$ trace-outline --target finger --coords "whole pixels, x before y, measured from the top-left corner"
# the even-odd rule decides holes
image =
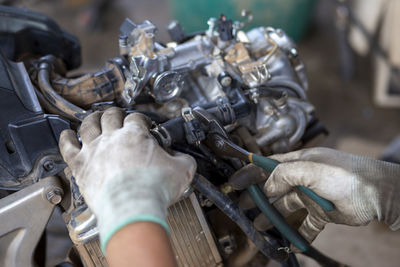
[[[69,129],[63,131],[60,136],[59,148],[62,156],[63,157],[65,162],[68,164],[72,161],[79,152],[81,148],[81,144],[79,142],[75,131]]]
[[[232,189],[237,190],[243,190],[250,186],[250,185],[259,183],[266,180],[268,177],[267,173],[261,168],[253,164],[249,164],[237,171],[230,177],[228,182]]]
[[[276,160],[280,162],[286,162],[300,160],[301,156],[307,149],[303,149],[303,150],[294,151],[287,153],[281,154],[277,154],[269,156],[268,157],[272,159]]]
[[[102,133],[100,120],[103,112],[94,112],[88,116],[84,119],[79,130],[79,133],[81,137],[82,143],[83,144],[88,144],[98,137]]]
[[[312,243],[320,232],[324,229],[327,222],[314,216],[310,214],[307,216],[298,230],[299,233],[310,243]]]
[[[277,154],[268,157],[275,160],[280,162],[301,161],[310,161],[322,163],[328,163],[334,164],[337,160],[339,163],[343,163],[343,159],[349,155],[349,154],[336,150],[324,147],[318,147],[314,148],[304,149],[283,154]]]
[[[183,169],[186,169],[185,177],[188,184],[190,184],[193,178],[197,168],[197,164],[194,158],[191,156],[187,154],[181,153],[176,153],[173,157],[177,160],[179,161],[179,165],[183,166]]]
[[[133,127],[138,128],[145,132],[149,132],[149,130],[151,126],[151,119],[146,116],[140,113],[132,113],[125,117],[123,125],[125,126],[123,127]]]
[[[305,206],[303,202],[295,191],[292,191],[282,197],[276,201],[274,202],[274,206],[283,217],[285,218],[292,214],[293,213],[299,210],[305,208]],[[272,227],[272,225],[266,217],[262,214],[260,214],[254,221],[254,225],[258,231],[264,231],[271,227]]]
[[[101,117],[101,129],[103,134],[110,134],[116,130],[121,128],[123,126],[123,122],[125,114],[124,110],[120,108],[115,107],[111,107],[105,111]]]
[[[243,191],[240,196],[239,199],[239,208],[244,210],[248,210],[256,207],[256,205],[252,199],[250,195],[247,191]]]
[[[290,191],[294,186],[302,185],[313,189],[315,183],[320,179],[326,176],[326,171],[328,166],[324,165],[324,164],[306,161],[295,161],[291,162],[287,162],[279,164],[272,173],[266,183],[265,182],[264,191],[268,197],[275,197],[283,195]]]

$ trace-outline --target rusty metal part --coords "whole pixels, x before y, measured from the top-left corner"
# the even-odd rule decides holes
[[[214,239],[206,221],[199,203],[195,195],[191,194],[190,198],[185,199],[177,203],[169,208],[169,214],[167,221],[171,230],[171,240],[173,249],[175,253],[177,262],[179,267],[190,266],[202,266],[207,267],[222,266],[222,260],[215,243]]]
[[[135,46],[131,47],[129,55],[132,56],[145,56],[149,58],[155,58],[156,54],[153,49],[154,45],[154,34],[152,33],[147,32],[142,29],[138,28],[137,27],[134,31],[134,35],[136,35],[135,40],[136,41]]]
[[[225,61],[234,66],[237,66],[241,64],[245,64],[250,62],[252,61],[250,57],[248,52],[243,43],[236,43],[233,48],[229,49],[227,53],[225,57],[224,56]]]
[[[107,62],[103,68],[96,72],[87,74],[77,78],[66,78],[58,75],[51,81],[55,92],[67,100],[74,104],[84,108],[88,108],[95,103],[115,100],[120,98],[124,88],[125,80],[122,70],[115,64]]]
[[[55,107],[63,113],[62,115],[67,116],[68,118],[80,121],[90,113],[85,110],[69,102],[55,92],[50,82],[50,65],[45,62],[41,62],[38,74],[38,81],[39,87],[44,97],[51,105]]]

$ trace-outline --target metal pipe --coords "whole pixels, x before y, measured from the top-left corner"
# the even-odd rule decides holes
[[[44,62],[40,64],[38,76],[38,81],[39,87],[42,93],[46,100],[69,117],[76,120],[81,121],[90,113],[87,111],[69,102],[55,92],[50,82],[49,77],[50,79],[49,69],[50,67],[48,63]]]
[[[268,257],[280,262],[287,260],[288,254],[285,248],[277,248],[270,244],[254,227],[252,223],[243,213],[239,208],[230,198],[225,195],[206,179],[200,175],[196,175],[192,183],[195,189],[209,199],[225,214],[240,227],[240,228],[250,239],[263,254]]]
[[[95,72],[86,74],[76,78],[67,78],[57,75],[51,81],[52,87],[54,91],[68,101],[84,108],[88,108],[92,105],[99,102],[112,101],[117,99],[121,99],[124,88],[125,80],[121,69],[115,62],[107,62],[103,68]]]

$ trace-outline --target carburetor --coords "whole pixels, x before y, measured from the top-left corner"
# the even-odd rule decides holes
[[[125,69],[125,85],[121,97],[126,106],[136,105],[135,99],[141,94],[151,95],[157,104],[152,107],[170,118],[178,116],[182,108],[202,105],[220,98],[228,97],[224,88],[228,88],[233,80],[237,81],[248,95],[254,106],[250,119],[243,120],[239,122],[248,128],[262,150],[273,152],[289,151],[300,140],[313,116],[313,107],[307,100],[305,92],[308,86],[304,65],[299,57],[294,43],[282,30],[262,27],[255,28],[246,33],[240,29],[251,20],[251,14],[245,11],[243,15],[248,16],[248,22],[233,22],[222,15],[219,19],[211,18],[208,22],[209,28],[204,32],[193,35],[186,35],[179,23],[175,21],[169,24],[169,31],[174,42],[163,45],[155,41],[156,28],[149,20],[137,25],[127,18],[122,25],[119,42],[120,54],[129,59],[129,68]]]

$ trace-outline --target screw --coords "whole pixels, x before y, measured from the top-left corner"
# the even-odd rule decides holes
[[[225,254],[229,255],[233,253],[236,247],[236,244],[235,239],[233,235],[229,234],[222,237],[218,240],[223,249],[223,250],[225,253]]]
[[[291,55],[295,57],[299,56],[298,55],[298,53],[296,49],[295,48],[291,48],[290,51]]]
[[[51,204],[55,205],[60,203],[62,199],[63,193],[63,191],[59,188],[54,188],[54,189],[48,192],[47,191],[46,198]]]
[[[227,183],[226,183],[224,184],[220,187],[220,188],[223,193],[226,194],[230,193],[234,191],[231,185]]]
[[[227,76],[223,77],[221,80],[221,84],[223,87],[227,87],[231,85],[232,80],[231,77]]]
[[[207,198],[205,198],[200,201],[200,205],[203,207],[211,207],[213,204],[213,202]]]
[[[52,160],[48,160],[44,162],[43,167],[46,171],[52,171],[54,168],[54,162]]]
[[[119,39],[119,43],[120,47],[126,47],[128,44],[128,37],[127,35],[123,33],[124,34],[120,34]]]

